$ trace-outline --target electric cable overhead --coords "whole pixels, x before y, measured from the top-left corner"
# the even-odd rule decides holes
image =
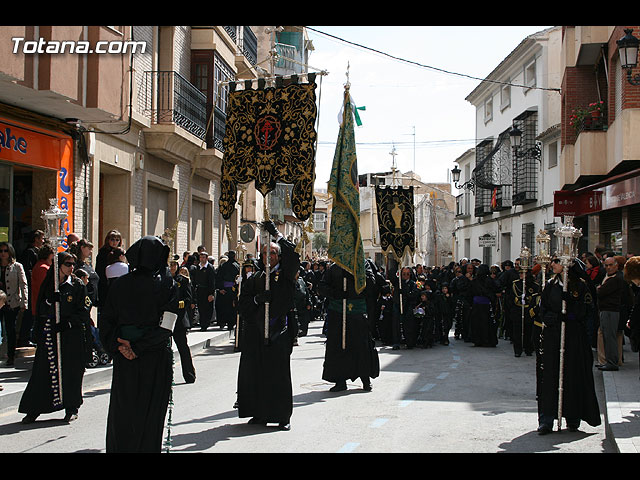
[[[557,88],[552,88],[532,86],[522,85],[483,78],[476,77],[469,75],[451,71],[427,65],[414,61],[395,56],[379,50],[341,38],[331,34],[326,33],[308,26],[305,26],[306,29],[351,45],[388,57],[394,60],[443,73],[485,82],[516,87],[521,88],[560,92],[561,90]]]

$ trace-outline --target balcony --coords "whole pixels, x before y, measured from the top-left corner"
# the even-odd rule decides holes
[[[147,71],[141,90],[144,107],[143,112],[151,121],[151,128],[144,132],[147,139],[147,149],[166,159],[173,161],[179,160],[188,161],[201,146],[206,133],[207,123],[206,96],[178,73],[173,71]]]

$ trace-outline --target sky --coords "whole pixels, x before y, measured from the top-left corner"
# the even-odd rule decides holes
[[[475,145],[475,107],[464,99],[480,84],[479,80],[425,68],[421,65],[482,79],[490,73],[529,35],[548,28],[544,26],[309,26],[308,33],[314,47],[308,59],[309,71],[328,71],[326,75],[317,78],[318,116],[318,143],[316,155],[316,190],[327,189],[339,128],[338,119],[348,75],[351,95],[357,107],[366,107],[359,113],[363,124],[355,130],[359,174],[390,171],[394,157],[390,154],[395,147],[395,165],[403,173],[415,170],[424,183],[448,182],[448,171],[452,169],[456,158]],[[323,33],[363,46],[356,46],[328,36]],[[387,57],[388,55],[412,62],[408,63]]]

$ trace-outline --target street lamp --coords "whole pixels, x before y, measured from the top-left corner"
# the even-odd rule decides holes
[[[456,188],[460,190],[465,189],[472,190],[475,184],[472,178],[460,186],[458,183],[460,178],[461,171],[456,164],[451,171],[452,176],[452,180]]]
[[[632,69],[637,66],[638,52],[640,41],[636,37],[632,35],[632,29],[624,29],[625,35],[619,40],[617,42],[621,67],[622,68],[627,70],[627,79],[630,84],[635,85],[640,85],[640,74],[639,74],[632,78]]]

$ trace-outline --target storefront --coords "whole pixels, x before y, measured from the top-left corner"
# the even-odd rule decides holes
[[[583,229],[583,244],[580,249],[593,252],[596,246],[601,246],[617,254],[640,253],[640,171],[635,170],[625,174],[619,175],[606,180],[575,191],[563,191],[555,192],[554,199],[554,215],[560,217],[567,215],[575,216],[574,225]]]
[[[64,229],[67,234],[73,231],[73,195],[74,191],[73,178],[73,139],[65,134],[12,119],[0,117],[0,241],[9,241],[15,248],[18,255],[25,249],[31,232],[45,227],[40,214],[49,207],[49,199],[56,197],[60,208],[69,212],[64,223]]]

